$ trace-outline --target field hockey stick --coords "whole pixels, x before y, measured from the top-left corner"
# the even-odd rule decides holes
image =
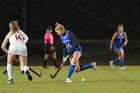
[[[2,56],[0,56],[0,60],[7,56],[7,54],[6,54]]]
[[[30,72],[31,71],[39,77],[43,76],[42,75],[40,72],[40,74],[35,71],[29,67]],[[7,72],[7,70],[3,71],[3,74],[6,74]]]
[[[0,56],[0,60],[7,56],[7,54],[6,54],[2,56]],[[5,74],[7,73],[7,70],[6,70],[2,73]]]
[[[29,67],[30,72],[31,71],[39,77],[43,76],[42,75],[41,73],[38,73],[34,70]],[[14,60],[19,63],[20,63],[20,61],[14,57]],[[2,73],[5,74],[7,73],[7,70],[6,70]]]
[[[29,67],[30,72],[31,71],[39,77],[43,76],[42,75],[41,73],[38,73],[34,70]],[[18,62],[19,63],[21,62],[17,59],[15,57],[14,60]]]
[[[53,79],[56,77],[59,72],[66,62],[67,58],[68,60],[69,55],[63,60],[62,61],[62,62],[58,69],[57,70],[54,74],[53,76],[51,73],[50,77]]]

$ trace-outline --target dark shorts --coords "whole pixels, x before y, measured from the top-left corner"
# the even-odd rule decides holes
[[[82,50],[81,46],[78,46],[77,48],[73,50],[73,51],[69,56],[69,57],[71,60],[75,51],[79,51],[81,54],[82,57]]]
[[[124,50],[123,46],[115,46],[114,44],[113,49],[114,47],[114,52],[116,52],[117,50],[121,50],[119,51]]]
[[[47,54],[53,54],[55,51],[55,47],[53,45],[49,44],[44,44],[44,53]]]

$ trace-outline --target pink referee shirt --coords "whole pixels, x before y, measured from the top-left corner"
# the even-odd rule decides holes
[[[44,36],[44,43],[53,44],[54,44],[54,40],[53,36],[51,32],[47,31]]]

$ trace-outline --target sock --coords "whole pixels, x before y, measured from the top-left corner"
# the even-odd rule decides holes
[[[121,58],[120,61],[120,67],[123,67],[124,65],[124,59]]]
[[[25,74],[26,73],[28,75],[30,75],[29,71],[29,67],[28,66],[24,66],[23,69]]]
[[[57,59],[53,58],[53,62],[56,68],[57,67],[59,66],[56,64],[56,60]]]
[[[48,67],[46,65],[47,61],[45,58],[44,61],[43,67]]]
[[[90,64],[82,64],[81,66],[80,64],[80,69],[81,71],[85,70],[89,68],[92,68],[92,65]]]
[[[75,69],[75,65],[73,64],[71,65],[70,65],[67,76],[67,78],[70,78],[72,75]]]
[[[20,68],[22,72],[23,70],[23,68],[24,66],[20,64]]]
[[[29,67],[27,66],[23,66],[23,68],[24,72],[29,71]]]
[[[120,60],[120,58],[117,58],[113,60],[113,64],[114,64]]]
[[[9,79],[9,80],[12,79],[13,79],[12,74],[12,64],[7,64],[7,71]]]

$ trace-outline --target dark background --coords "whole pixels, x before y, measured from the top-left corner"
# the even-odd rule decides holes
[[[92,58],[88,56],[94,56],[94,57],[97,61],[101,61],[101,64],[108,64],[103,62],[103,61],[107,61],[117,56],[112,52],[111,53],[108,51],[108,47],[109,41],[112,36],[112,35],[116,29],[117,24],[124,24],[125,31],[127,32],[129,40],[129,44],[126,48],[126,53],[130,55],[126,55],[126,60],[131,64],[140,64],[139,61],[139,54],[140,47],[139,43],[140,35],[140,1],[138,0],[1,0],[0,3],[0,38],[1,42],[9,31],[9,29],[8,25],[11,20],[18,20],[19,22],[20,28],[28,35],[30,39],[28,43],[29,60],[33,60],[32,57],[34,58],[38,58],[38,61],[43,59],[43,37],[47,26],[52,26],[54,29],[54,26],[55,22],[59,22],[65,26],[65,28],[73,32],[80,41],[81,44],[83,48],[84,53],[83,51],[84,58]],[[61,51],[60,43],[58,39],[58,37],[54,31],[53,33],[56,41],[55,44],[58,55],[58,56],[62,54]],[[131,61],[130,57],[134,58],[135,62]],[[35,56],[30,56],[33,55]]]

